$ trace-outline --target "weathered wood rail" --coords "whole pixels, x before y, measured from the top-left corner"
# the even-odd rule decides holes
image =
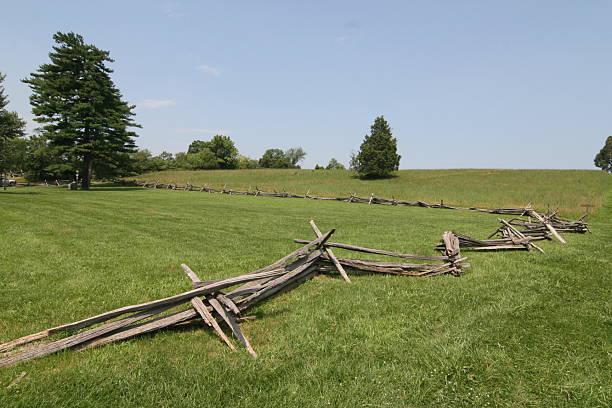
[[[335,230],[322,234],[313,220],[310,224],[316,237],[313,241],[299,241],[303,246],[268,266],[251,273],[224,279],[202,281],[195,272],[183,263],[181,267],[191,282],[194,289],[161,299],[119,308],[78,321],[51,328],[7,342],[0,345],[0,367],[12,365],[67,349],[82,350],[126,339],[192,321],[202,321],[205,327],[211,327],[222,341],[234,350],[233,343],[223,330],[222,326],[229,330],[241,346],[254,357],[258,356],[240,327],[239,322],[253,318],[242,314],[264,301],[294,288],[321,272],[337,272],[350,284],[347,271],[357,273],[379,273],[409,276],[428,277],[445,274],[460,276],[463,268],[469,266],[460,254],[459,240],[452,232],[445,232],[443,236],[444,247],[442,256],[414,255],[327,242]],[[386,262],[335,257],[331,247],[358,252],[429,261],[425,263]],[[17,352],[17,348],[61,332],[73,332],[85,330],[51,342],[27,346]],[[226,293],[222,291],[236,285],[241,285]]]

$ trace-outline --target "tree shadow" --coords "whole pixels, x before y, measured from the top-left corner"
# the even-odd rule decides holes
[[[95,186],[97,187],[92,187],[88,190],[84,190],[87,191],[93,192],[110,191],[120,191],[124,192],[129,191],[144,190],[147,188],[141,187],[128,187],[124,186],[120,187],[119,186],[115,187],[101,187]]]
[[[11,191],[7,190],[5,191],[0,189],[0,194],[13,195],[37,195],[41,194],[40,192],[36,191]]]
[[[126,191],[143,190],[147,189],[145,187],[135,186],[128,185],[119,183],[108,182],[106,183],[98,183],[92,184],[88,191]]]
[[[399,177],[399,175],[395,174],[385,175],[387,176],[382,176],[362,175],[355,174],[351,177],[354,179],[364,180],[366,181],[385,180],[394,179]]]

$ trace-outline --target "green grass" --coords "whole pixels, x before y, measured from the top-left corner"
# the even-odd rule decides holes
[[[348,196],[351,192],[366,198],[373,193],[379,197],[434,203],[444,202],[451,205],[493,207],[522,207],[530,202],[538,208],[544,210],[549,206],[567,215],[577,216],[585,211],[580,204],[593,204],[596,210],[601,207],[604,192],[610,189],[612,179],[609,174],[601,171],[571,170],[505,170],[483,169],[433,170],[400,170],[396,177],[383,180],[360,180],[353,177],[351,171],[332,171],[265,169],[252,170],[186,171],[169,171],[139,175],[138,179],[166,183],[191,184],[200,186],[205,184],[219,188],[227,184],[228,188],[245,189],[258,187],[263,190],[289,191],[302,194],[310,190],[310,194],[329,197]]]
[[[610,242],[612,235],[612,193],[593,190],[591,197],[605,196],[605,204],[591,220],[592,235],[564,235],[569,243],[542,242],[545,252],[468,253],[472,265],[461,278],[445,276],[428,279],[387,276],[355,276],[351,285],[336,277],[321,276],[254,309],[257,320],[242,325],[260,357],[254,360],[244,351],[232,352],[209,331],[197,327],[166,331],[82,352],[67,351],[0,370],[0,407],[67,406],[92,407],[124,406],[165,407],[229,406],[234,407],[386,407],[608,407],[611,399]],[[113,187],[84,192],[42,187],[13,189],[0,193],[0,342],[123,306],[168,296],[191,288],[178,264],[187,263],[204,279],[222,278],[251,271],[268,264],[296,248],[290,239],[313,237],[307,221],[314,218],[323,231],[336,226],[335,241],[413,253],[431,254],[443,231],[454,230],[481,238],[497,227],[496,215],[432,209],[357,205],[343,203]],[[4,388],[24,370],[28,375],[9,391]],[[470,200],[473,192],[454,190],[458,200]],[[583,172],[592,186],[599,175]],[[583,173],[562,173],[574,181]],[[570,190],[570,182],[558,184],[558,190]]]

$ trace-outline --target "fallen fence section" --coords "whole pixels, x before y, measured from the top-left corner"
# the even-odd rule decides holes
[[[378,273],[426,277],[445,274],[460,276],[463,267],[469,266],[460,255],[460,242],[456,235],[446,231],[443,236],[444,247],[442,256],[410,255],[343,244],[326,243],[335,230],[322,234],[311,220],[311,225],[317,237],[311,241],[299,241],[305,245],[270,265],[251,273],[225,279],[203,281],[186,265],[180,265],[191,281],[193,289],[165,298],[120,308],[75,322],[47,329],[0,345],[0,367],[8,366],[68,349],[81,350],[131,338],[135,336],[190,322],[203,322],[205,327],[209,327],[232,349],[236,348],[222,329],[223,325],[253,357],[257,355],[241,328],[239,322],[255,319],[245,314],[253,307],[270,298],[294,288],[321,272],[337,271],[349,282],[345,272]],[[402,258],[430,261],[426,263],[383,262],[335,257],[331,247],[360,252],[387,255]],[[80,330],[88,329],[45,344],[31,345],[16,352],[16,348],[48,337],[57,333]],[[241,285],[229,291],[223,291],[237,285]],[[97,327],[90,327],[100,323]]]
[[[461,234],[454,232],[455,236],[459,239],[459,245],[462,249],[482,251],[493,250],[526,250],[535,249],[543,253],[544,251],[533,242],[546,239],[551,240],[553,236],[562,243],[567,243],[558,232],[583,233],[590,232],[586,220],[586,214],[575,221],[563,219],[559,217],[555,213],[539,214],[533,210],[529,210],[529,219],[515,218],[508,220],[498,219],[501,225],[484,240],[477,239]],[[442,250],[445,248],[444,243],[438,243],[435,248]],[[530,217],[534,217],[537,221],[532,221]],[[497,236],[494,240],[490,238]]]

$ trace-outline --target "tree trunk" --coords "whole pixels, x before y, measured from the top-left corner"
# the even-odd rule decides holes
[[[85,166],[84,173],[82,179],[81,189],[84,190],[88,190],[90,189],[91,181],[93,166],[93,159],[89,158],[85,158]]]

